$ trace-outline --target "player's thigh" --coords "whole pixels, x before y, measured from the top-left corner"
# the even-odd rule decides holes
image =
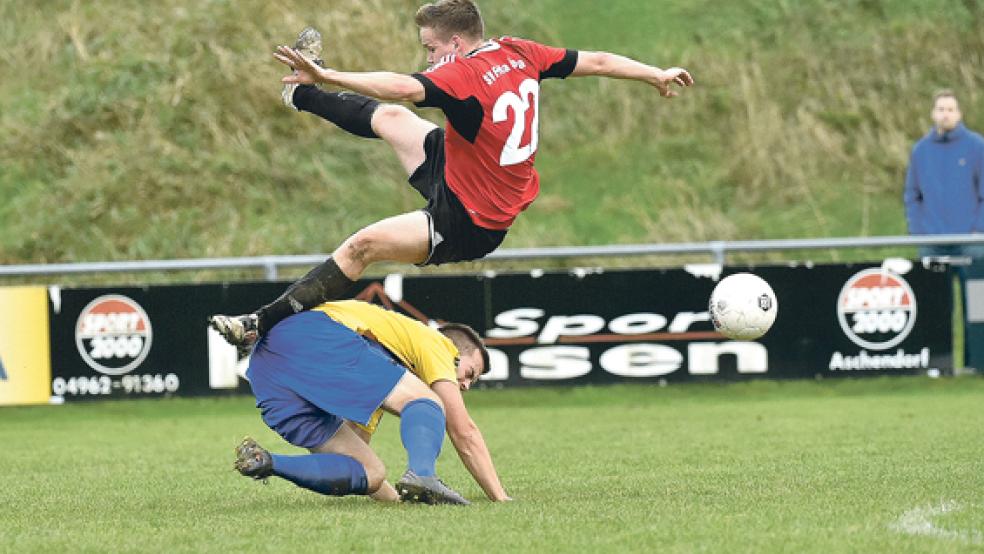
[[[439,398],[433,390],[411,372],[407,371],[403,377],[393,389],[384,401],[382,406],[384,410],[397,415],[401,414],[406,404],[414,400],[424,398],[432,400],[443,409],[443,405]]]
[[[379,261],[388,261],[418,264],[423,263],[429,255],[430,247],[430,220],[424,211],[416,211],[388,218],[372,224],[360,230],[346,240],[333,254],[340,266],[349,261],[366,265]]]
[[[392,147],[406,172],[409,175],[427,159],[424,148],[424,141],[428,133],[437,127],[434,123],[420,117],[405,107],[392,104],[382,104],[373,114],[371,125],[375,133]]]
[[[382,461],[363,438],[356,431],[356,427],[350,421],[345,421],[339,428],[333,436],[321,445],[308,449],[314,453],[330,453],[348,456],[359,462],[365,469],[369,483],[370,491],[374,491],[385,478],[385,467]]]

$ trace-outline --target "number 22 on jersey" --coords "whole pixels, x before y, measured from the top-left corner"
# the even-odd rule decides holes
[[[508,121],[510,108],[513,114],[514,120],[512,129],[506,141],[500,156],[500,166],[507,166],[515,165],[526,161],[536,152],[538,143],[539,90],[539,83],[533,79],[526,79],[520,85],[517,93],[510,91],[503,93],[497,100],[493,108],[492,119],[494,123],[502,123]],[[527,112],[533,110],[530,122],[530,143],[522,146],[521,142],[526,130]]]

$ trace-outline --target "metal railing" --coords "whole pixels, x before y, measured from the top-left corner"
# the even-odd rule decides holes
[[[715,263],[725,264],[729,253],[860,248],[916,247],[923,246],[984,244],[984,234],[961,234],[957,235],[933,235],[760,240],[740,241],[717,241],[698,243],[643,244],[505,249],[494,252],[484,259],[491,261],[510,261],[567,258],[589,258],[672,255],[708,254]],[[0,265],[0,276],[18,276],[211,270],[250,269],[263,269],[267,280],[277,280],[279,268],[316,265],[326,258],[327,254],[133,261],[8,265]]]

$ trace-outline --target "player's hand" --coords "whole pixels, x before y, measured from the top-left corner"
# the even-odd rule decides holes
[[[670,87],[674,84],[683,87],[693,86],[694,82],[692,76],[685,69],[677,67],[673,67],[662,71],[654,85],[657,89],[662,97],[671,98],[678,96],[679,93]]]
[[[289,75],[282,78],[282,82],[286,84],[314,84],[325,81],[322,74],[324,70],[312,61],[307,59],[294,49],[286,46],[278,46],[277,51],[273,55],[277,60],[295,70]]]

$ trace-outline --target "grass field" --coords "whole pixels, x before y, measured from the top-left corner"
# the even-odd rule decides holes
[[[902,378],[813,382],[759,382],[747,384],[480,391],[468,393],[473,415],[485,433],[514,504],[488,504],[447,445],[437,468],[445,479],[475,502],[471,507],[382,506],[362,498],[329,499],[274,479],[265,487],[231,471],[232,447],[243,434],[252,434],[280,453],[293,452],[263,426],[249,398],[117,402],[0,410],[0,441],[5,447],[0,463],[0,550],[12,552],[102,551],[214,552],[499,552],[958,552],[984,549],[984,442],[984,379]],[[396,480],[405,463],[394,418],[385,420],[375,445]]]

